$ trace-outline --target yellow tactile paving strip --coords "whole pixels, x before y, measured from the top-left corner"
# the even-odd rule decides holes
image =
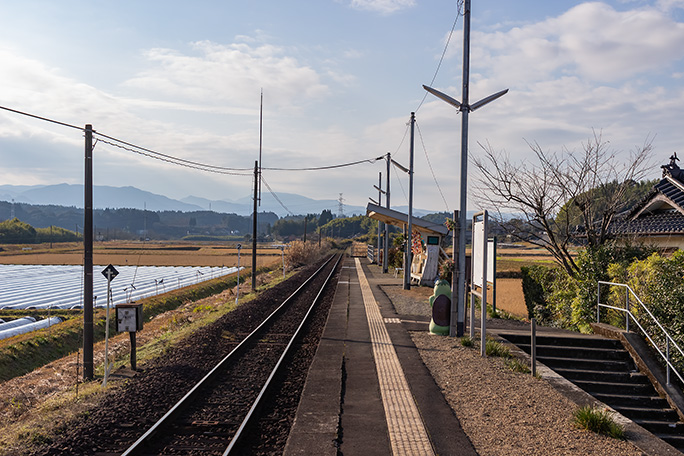
[[[434,455],[433,449],[402,369],[367,279],[364,273],[359,259],[355,258],[356,268],[360,283],[370,331],[372,347],[375,360],[393,455]]]

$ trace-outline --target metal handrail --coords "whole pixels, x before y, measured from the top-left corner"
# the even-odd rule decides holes
[[[629,285],[619,283],[603,281],[598,281],[597,304],[597,323],[600,323],[600,311],[601,307],[615,310],[625,313],[626,323],[626,330],[629,331],[630,316],[666,363],[667,386],[671,385],[670,378],[670,373],[672,370],[683,384],[684,379],[672,363],[670,359],[670,343],[674,346],[684,358],[684,352],[655,317],[631,288]],[[666,344],[665,355],[631,311],[629,295],[631,294],[650,317],[653,322],[657,325],[665,336]],[[611,286],[616,286],[625,288],[629,293],[626,293],[626,306],[623,308],[600,303],[600,298],[601,284]]]

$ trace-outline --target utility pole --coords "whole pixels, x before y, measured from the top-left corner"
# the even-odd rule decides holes
[[[93,357],[93,346],[94,342],[93,325],[93,207],[92,157],[93,151],[93,132],[92,125],[88,124],[85,127],[85,168],[84,191],[84,226],[83,230],[84,248],[84,278],[83,309],[84,323],[83,336],[84,380],[92,380],[94,376]]]
[[[378,192],[378,206],[382,207],[382,174],[383,173],[379,172]],[[378,219],[378,234],[377,232],[378,239],[378,243],[377,254],[379,258],[381,250],[381,226],[382,222]],[[380,266],[379,260],[378,262],[376,258],[376,263]]]
[[[257,248],[257,215],[258,193],[259,171],[259,162],[255,160],[254,173],[254,192],[253,211],[252,256],[252,291],[256,291]]]
[[[389,239],[389,226],[386,222],[385,227],[384,252],[383,257],[383,273],[388,273],[388,261]],[[388,152],[386,155],[387,167],[386,174],[387,172],[386,181],[386,208],[389,209],[390,207],[390,174],[391,154]]]
[[[408,220],[408,232],[406,262],[404,273],[405,278],[404,285],[404,290],[410,290],[412,255],[412,220],[413,198],[413,178],[414,156],[414,138],[415,116],[415,112],[411,112],[410,129],[410,148],[409,171],[409,197]]]

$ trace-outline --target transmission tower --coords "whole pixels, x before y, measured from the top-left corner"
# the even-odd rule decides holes
[[[339,193],[338,206],[338,217],[343,218],[344,216],[344,202],[343,193]]]

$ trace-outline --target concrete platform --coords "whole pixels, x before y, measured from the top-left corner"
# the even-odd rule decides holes
[[[403,322],[379,285],[400,285],[402,281],[386,274],[375,277],[368,269],[367,259],[345,258],[334,301],[316,356],[310,370],[290,436],[285,451],[285,455],[370,455],[419,455],[444,454],[469,456],[477,454],[419,355],[406,329],[424,328],[427,332],[427,322]]]

